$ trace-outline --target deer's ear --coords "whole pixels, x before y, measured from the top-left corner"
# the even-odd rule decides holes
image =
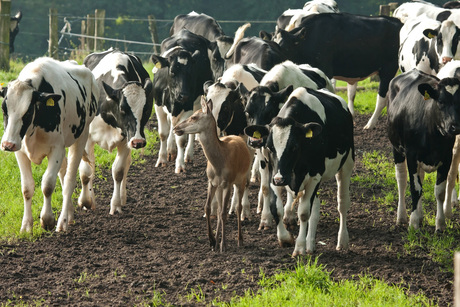
[[[208,107],[206,101],[206,100],[204,95],[202,95],[201,98],[201,105],[202,111],[205,115],[207,112]]]

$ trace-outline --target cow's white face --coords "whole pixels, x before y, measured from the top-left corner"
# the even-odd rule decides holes
[[[219,120],[221,112],[228,113],[230,111],[226,105],[226,101],[230,94],[232,90],[224,85],[220,83],[216,83],[210,86],[209,86],[206,97],[206,102],[212,101],[212,114],[216,121],[218,133],[220,135],[221,131],[228,127],[222,127],[222,125],[219,125]],[[227,118],[232,116],[227,114],[223,114],[221,115]]]
[[[2,150],[16,151],[21,149],[21,143],[27,131],[32,125],[34,114],[34,109],[33,98],[34,90],[28,83],[16,80],[9,83],[8,88],[7,95],[2,104],[4,119],[5,130],[2,138],[1,145]]]
[[[451,20],[447,20],[442,23],[437,38],[437,42],[436,47],[439,58],[439,63],[445,64],[453,59],[460,59],[460,42],[459,40],[460,30]]]
[[[146,105],[146,94],[144,89],[140,84],[132,83],[123,88],[123,96],[126,97],[120,106],[121,110],[121,116],[126,115],[130,111],[135,119],[128,119],[127,128],[129,140],[128,141],[128,146],[131,148],[136,148],[136,144],[140,143],[145,144],[145,138],[143,134],[143,128],[141,124],[145,105]]]

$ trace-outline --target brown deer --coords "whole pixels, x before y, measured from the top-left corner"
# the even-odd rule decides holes
[[[216,122],[211,112],[212,106],[211,99],[207,104],[203,96],[201,99],[201,110],[196,111],[192,116],[174,127],[174,131],[176,135],[191,134],[197,134],[205,155],[208,161],[206,170],[208,179],[208,188],[205,209],[208,234],[211,247],[216,250],[218,246],[216,241],[219,237],[219,229],[221,226],[222,236],[220,247],[220,251],[224,253],[226,246],[226,239],[225,226],[227,218],[228,206],[229,200],[233,184],[236,187],[238,203],[237,208],[237,217],[241,217],[242,203],[242,197],[249,181],[249,175],[251,156],[245,142],[241,137],[232,135],[226,136],[219,138],[217,134]],[[216,233],[215,238],[211,227],[211,202],[216,194],[218,205],[218,213]],[[240,218],[237,218],[238,230],[238,246],[241,246],[243,241]]]

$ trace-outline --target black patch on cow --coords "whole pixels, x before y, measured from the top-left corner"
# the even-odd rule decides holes
[[[436,20],[442,22],[448,19],[452,13],[451,11],[447,10],[445,11],[444,11],[440,13],[436,16]]]
[[[86,101],[87,94],[86,92],[86,88],[85,88],[81,86],[79,81],[73,77],[69,72],[68,74],[73,81],[74,79],[74,81],[78,87],[79,90],[81,94],[83,101]]]
[[[320,75],[317,72],[309,70],[305,70],[301,69],[303,73],[304,74],[309,78],[317,85],[319,89],[324,88],[326,88],[327,84],[325,79]]]
[[[76,106],[77,114],[80,119],[80,125],[73,125],[72,128],[72,133],[74,134],[74,138],[77,139],[81,134],[84,131],[86,123],[86,110],[84,104],[79,101],[79,99],[77,99],[76,102]]]

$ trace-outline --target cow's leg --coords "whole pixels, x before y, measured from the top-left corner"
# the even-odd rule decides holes
[[[185,155],[184,159],[185,163],[193,163],[194,151],[195,139],[195,135],[193,134],[189,134],[188,136],[188,140],[187,145],[185,149]]]
[[[169,130],[169,132],[167,140],[167,160],[171,162],[176,160],[177,154],[177,150],[176,146],[177,140],[175,133],[173,131],[174,126],[173,117],[169,113],[167,117],[168,118]]]
[[[251,173],[250,182],[254,182],[253,183],[257,182],[258,179],[260,174],[259,171],[260,164],[258,155],[257,152],[254,158],[251,170]],[[259,213],[260,213],[260,211],[256,212]]]
[[[381,97],[379,93],[377,96],[376,106],[373,114],[364,128],[365,129],[372,129],[376,126],[378,119],[387,103],[387,95]]]
[[[456,196],[455,185],[458,174],[458,168],[460,165],[460,137],[457,135],[453,151],[452,161],[451,163],[447,178],[446,191],[446,195],[443,206],[445,217],[450,219],[452,216],[452,204],[456,202],[457,194]]]
[[[418,167],[417,162],[415,157],[407,157],[407,163],[409,176],[411,196],[412,202],[412,213],[411,211],[409,226],[415,229],[419,228],[423,213],[422,206],[421,198],[423,191],[423,180],[424,172]]]
[[[264,156],[259,149],[257,153],[260,164],[259,170],[260,174],[260,189],[259,194],[263,194],[262,195],[262,200],[260,200],[260,195],[259,196],[259,206],[263,205],[262,206],[261,218],[259,226],[259,230],[266,230],[273,227],[273,216],[270,207],[270,177],[269,166],[267,161]],[[282,206],[281,192],[279,192],[279,196],[277,198],[277,208],[278,206],[278,201],[281,202],[281,208]],[[282,237],[286,240],[286,234],[284,234],[284,230],[282,230]],[[277,192],[280,188],[276,188]],[[288,242],[291,239],[287,239]],[[284,209],[283,214],[284,216]]]
[[[64,148],[57,147],[48,155],[48,166],[42,178],[41,187],[44,198],[44,203],[41,212],[40,217],[41,227],[47,230],[52,230],[55,225],[55,217],[52,211],[51,201],[51,197],[55,189],[56,182],[59,171],[66,152]],[[61,214],[66,210],[65,205],[66,198],[64,196],[66,186],[68,180],[71,184],[71,181],[66,174],[64,178],[64,184],[62,188],[63,199],[63,203],[61,211]],[[66,214],[65,219],[65,223],[67,223],[67,216]],[[57,227],[55,231],[59,231]],[[67,210],[65,213],[67,214]]]
[[[64,157],[61,166],[61,167],[58,173],[58,176],[60,180],[61,186],[65,185],[64,184],[64,178],[66,173],[67,167],[67,159],[65,155]]]
[[[316,196],[317,191],[319,187],[320,176],[316,176],[311,178],[311,182],[306,187],[304,191],[304,195],[300,197],[298,209],[298,216],[300,224],[299,227],[299,232],[295,242],[295,247],[292,256],[302,255],[306,254],[307,231],[307,227],[309,222],[311,210],[313,207]],[[309,239],[311,240],[311,236],[315,237],[316,233],[311,233]],[[314,252],[314,246],[313,248],[309,252]],[[312,230],[317,229],[315,224],[313,229]]]
[[[275,220],[277,223],[277,233],[278,241],[281,247],[292,246],[294,242],[293,236],[286,228],[282,220],[283,215],[284,217],[284,205],[282,199],[282,191],[283,187],[274,186],[273,184],[270,184],[270,197],[268,200],[271,207],[270,209],[273,215],[277,214],[276,215]]]
[[[167,113],[165,111],[164,107],[158,106],[155,103],[155,113],[157,117],[158,125],[158,130],[160,138],[160,147],[157,161],[155,167],[163,166],[167,166],[167,142],[170,130],[170,125],[168,119]]]
[[[395,175],[397,183],[398,191],[398,198],[397,219],[396,224],[398,225],[403,224],[407,224],[408,220],[407,215],[407,211],[405,201],[405,194],[407,186],[407,165],[405,157],[400,154],[395,150],[393,150],[395,165]]]
[[[96,209],[95,195],[93,186],[93,182],[95,171],[95,162],[94,147],[94,143],[88,140],[85,150],[87,154],[86,159],[82,159],[80,163],[79,169],[81,184],[81,193],[78,199],[78,203],[79,207],[89,209]]]
[[[294,204],[294,200],[293,193],[287,191],[287,198],[284,211],[283,222],[287,228],[288,229],[294,229],[297,224],[297,218],[295,208],[296,204]]]
[[[351,84],[347,83],[347,93],[348,103],[348,107],[353,117],[354,115],[354,102],[356,94],[358,83],[356,82],[357,83]]]
[[[87,129],[76,141],[73,145],[69,147],[68,154],[68,163],[65,177],[64,178],[64,185],[62,189],[63,201],[62,209],[57,223],[56,230],[57,232],[62,231],[66,231],[69,223],[74,222],[74,208],[72,204],[72,195],[75,189],[76,185],[77,170],[82,159],[83,154],[85,149],[85,145],[88,138],[89,131]]]
[[[24,213],[20,232],[33,232],[33,219],[31,205],[32,207],[32,198],[34,194],[35,184],[32,173],[31,162],[26,155],[20,151],[16,151],[15,154],[18,164],[20,170],[21,178],[21,185],[22,193],[24,201]]]
[[[131,162],[131,151],[125,142],[122,145],[117,147],[117,154],[114,162],[112,166],[112,173],[114,185],[114,189],[111,201],[109,214],[122,213],[122,208],[126,203],[126,193],[127,175]]]
[[[189,135],[185,134],[180,136],[176,135],[175,136],[176,143],[177,147],[177,153],[175,165],[175,173],[179,174],[180,173],[185,172],[185,167],[184,154],[185,144],[188,138],[194,135]],[[172,131],[170,132],[174,135]]]
[[[450,170],[452,163],[447,163],[442,165],[438,168],[437,173],[435,189],[435,195],[437,204],[436,225],[436,231],[441,231],[445,230],[446,226],[444,211],[443,206],[445,199],[450,199],[451,195],[446,193],[447,180],[448,174]]]
[[[337,194],[338,208],[340,219],[340,225],[339,229],[338,236],[337,250],[348,249],[349,243],[349,236],[347,228],[347,215],[351,204],[350,195],[350,185],[352,173],[354,165],[353,159],[350,153],[346,161],[339,172],[337,173],[336,178],[338,189]]]
[[[316,236],[317,226],[319,221],[320,215],[320,202],[318,197],[316,196],[313,201],[309,220],[308,221],[308,229],[306,237],[306,253],[311,254],[316,250]]]

